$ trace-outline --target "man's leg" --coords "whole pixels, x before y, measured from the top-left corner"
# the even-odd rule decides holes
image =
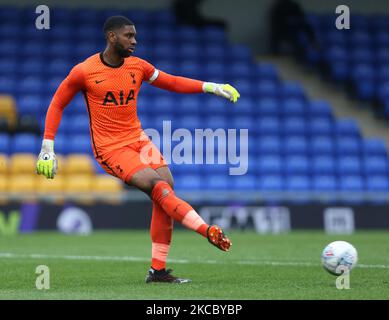
[[[169,253],[173,230],[173,226],[174,220],[168,215],[164,211],[159,204],[153,201],[153,207],[151,223],[150,232],[152,243],[152,260],[151,267],[155,270],[160,270],[165,269],[167,257]],[[164,166],[155,170],[161,178],[165,181],[173,188],[173,178],[168,167]]]
[[[146,168],[134,174],[130,180],[130,184],[137,187],[148,194],[154,202],[158,204],[164,211],[164,212],[175,220],[182,223],[186,227],[195,231],[206,237],[208,225],[203,220],[194,210],[191,206],[184,201],[176,197],[171,187],[167,182],[163,180],[157,172],[150,168]]]
[[[176,196],[173,190],[167,182],[163,181],[156,171],[150,168],[146,168],[135,173],[127,183],[134,186],[148,194],[154,202],[158,204],[164,211],[167,214],[175,220],[181,222],[184,226],[197,232],[207,238],[208,238],[209,242],[224,251],[228,251],[231,245],[230,241],[219,227],[215,226],[208,226],[193,208],[187,203]]]

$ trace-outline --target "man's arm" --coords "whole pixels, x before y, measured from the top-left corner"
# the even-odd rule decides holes
[[[61,120],[63,111],[69,103],[76,93],[84,89],[84,77],[82,72],[81,65],[78,65],[73,68],[69,74],[62,82],[56,91],[49,106],[46,116],[44,136],[44,139],[54,140],[57,131]]]
[[[205,82],[201,81],[178,76],[174,76],[164,72],[155,69],[153,75],[150,79],[149,83],[159,88],[179,93],[210,93],[226,98],[232,102],[236,103],[240,95],[238,91],[235,88],[228,84],[220,84],[209,82]]]
[[[173,75],[164,72],[157,69],[151,64],[145,60],[139,59],[144,71],[144,80],[157,87],[163,89],[179,93],[211,93],[226,98],[232,102],[236,103],[240,95],[238,91],[229,84],[219,84],[210,82],[206,82]]]
[[[36,169],[38,174],[42,174],[49,179],[53,179],[57,169],[57,162],[54,151],[54,139],[61,120],[63,111],[68,104],[77,92],[84,89],[84,77],[81,69],[81,65],[76,65],[71,71],[67,77],[62,82],[56,91],[51,102],[46,115],[44,137],[40,154],[39,153]]]

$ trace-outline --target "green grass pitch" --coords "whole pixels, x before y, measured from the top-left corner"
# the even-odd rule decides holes
[[[358,232],[350,236],[342,236],[326,235],[322,232],[309,232],[295,231],[289,234],[279,235],[261,235],[251,232],[232,231],[228,233],[233,243],[231,251],[227,253],[220,251],[208,243],[206,239],[189,231],[176,231],[173,236],[173,241],[168,267],[174,268],[174,275],[191,278],[193,282],[189,284],[145,284],[144,280],[149,267],[150,243],[148,232],[128,230],[117,232],[96,232],[89,236],[68,236],[52,232],[43,232],[14,236],[0,237],[0,299],[194,299],[381,299],[389,299],[389,232]],[[349,290],[337,290],[335,284],[335,277],[325,272],[320,265],[320,254],[325,245],[334,240],[343,240],[351,242],[357,249],[359,254],[359,265],[351,273]],[[47,265],[50,270],[50,290],[37,290],[35,286],[37,276],[35,272],[37,265]]]

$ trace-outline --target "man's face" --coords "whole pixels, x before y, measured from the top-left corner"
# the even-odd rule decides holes
[[[137,42],[135,38],[136,34],[135,26],[131,25],[126,25],[121,28],[113,32],[110,36],[110,40],[114,48],[118,55],[124,58],[131,56],[134,52]]]

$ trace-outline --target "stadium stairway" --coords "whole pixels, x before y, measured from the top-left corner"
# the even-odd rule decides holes
[[[347,92],[340,90],[327,81],[321,80],[320,76],[317,72],[313,72],[304,66],[295,61],[292,57],[284,56],[280,57],[268,56],[261,56],[259,60],[263,62],[268,62],[277,65],[280,76],[283,80],[298,81],[302,84],[308,97],[312,99],[322,99],[328,101],[331,105],[334,115],[338,118],[353,118],[358,124],[362,132],[365,137],[376,137],[384,140],[387,148],[389,149],[389,129],[387,121],[375,117],[371,111],[370,107],[366,105],[367,103],[350,97]]]

